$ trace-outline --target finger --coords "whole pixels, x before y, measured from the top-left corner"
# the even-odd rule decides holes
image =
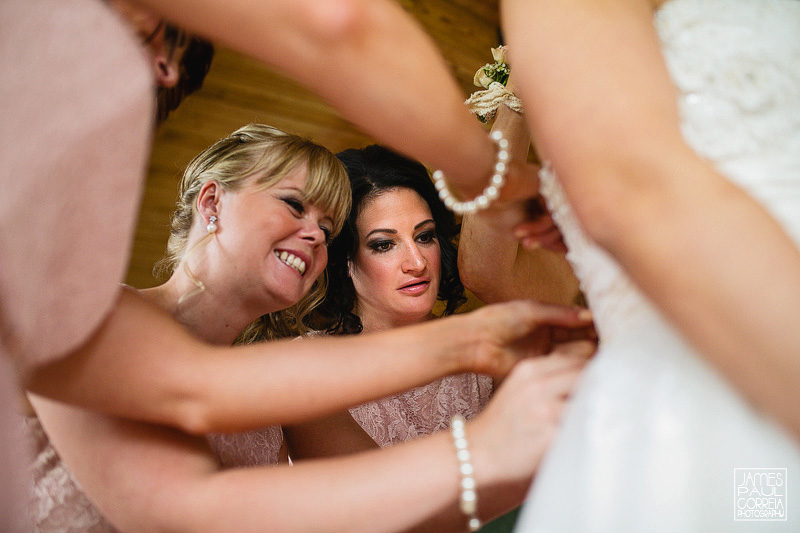
[[[588,309],[576,306],[568,306],[545,304],[531,300],[517,301],[517,311],[521,314],[519,316],[532,332],[537,326],[546,325],[568,327],[584,327],[589,326],[592,322],[592,314]]]
[[[547,248],[553,245],[558,242],[562,241],[562,237],[559,228],[555,226],[551,226],[551,227],[537,237],[539,241],[541,246]]]
[[[530,236],[534,236],[549,230],[556,225],[551,216],[544,208],[541,202],[534,199],[529,201],[526,210],[527,220],[518,224],[513,228],[513,233],[516,239],[520,239]]]
[[[566,368],[559,372],[551,373],[542,380],[541,386],[541,390],[546,397],[563,399],[570,395],[574,388],[578,380],[583,373],[583,365]]]
[[[551,340],[553,344],[573,341],[586,340],[595,342],[599,339],[593,324],[585,327],[570,328],[552,327],[551,330]]]
[[[565,357],[573,357],[587,360],[593,356],[597,349],[597,343],[593,341],[585,340],[573,341],[561,343],[555,346],[551,353],[554,355],[559,355]]]
[[[581,368],[585,365],[587,358],[582,351],[574,353],[566,351],[553,353],[545,356],[530,358],[524,360],[517,364],[512,374],[520,377],[513,379],[536,379],[541,378],[571,370]]]

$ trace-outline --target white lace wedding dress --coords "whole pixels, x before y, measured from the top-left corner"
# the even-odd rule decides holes
[[[546,457],[522,511],[516,532],[659,532],[800,531],[800,455],[798,443],[753,410],[721,376],[688,347],[628,279],[613,260],[584,236],[552,172],[541,174],[543,191],[570,249],[569,257],[590,303],[602,343],[580,383],[562,429]],[[657,13],[654,20],[673,81],[678,89],[684,135],[696,151],[714,162],[719,171],[754,195],[784,226],[800,246],[800,0],[670,0]],[[756,505],[737,498],[738,487],[751,488],[741,468],[780,469],[787,484],[775,488],[787,514],[787,521],[736,521],[736,508]],[[777,501],[763,501],[764,509],[781,506]]]

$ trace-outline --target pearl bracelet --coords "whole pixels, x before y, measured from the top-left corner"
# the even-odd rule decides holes
[[[481,528],[482,524],[477,512],[477,505],[478,501],[475,480],[473,476],[473,468],[466,438],[465,427],[466,421],[462,415],[456,413],[451,420],[451,433],[456,451],[456,455],[459,462],[459,470],[461,475],[459,507],[461,511],[468,519],[468,527],[470,532],[474,532]]]
[[[445,180],[444,174],[440,169],[433,172],[432,177],[440,198],[448,209],[459,215],[468,214],[487,208],[499,196],[500,190],[506,181],[505,177],[508,171],[508,161],[510,156],[507,150],[509,143],[498,129],[490,134],[490,139],[498,145],[497,158],[489,184],[480,195],[469,201],[463,202],[457,200],[449,189]]]

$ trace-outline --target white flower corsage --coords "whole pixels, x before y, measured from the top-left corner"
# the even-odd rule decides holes
[[[490,49],[495,63],[488,63],[479,69],[475,74],[473,81],[476,86],[485,88],[472,94],[465,102],[471,112],[477,116],[484,123],[490,120],[494,117],[499,106],[503,104],[518,112],[522,112],[522,105],[518,98],[505,87],[510,74],[510,67],[506,59],[506,45]]]

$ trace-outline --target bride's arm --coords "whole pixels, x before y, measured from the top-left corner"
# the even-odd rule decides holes
[[[232,348],[206,345],[190,335],[165,312],[128,289],[123,291],[118,304],[100,329],[78,352],[38,369],[27,379],[26,388],[40,395],[114,415],[173,426],[193,434],[242,430],[278,423],[296,423],[417,386],[451,373],[474,372],[503,376],[520,358],[532,354],[520,341],[546,323],[568,326],[585,326],[576,309],[541,306],[528,302],[513,302],[415,326],[368,335],[275,342]]]
[[[756,202],[719,174],[688,147],[681,136],[675,90],[668,75],[652,22],[653,11],[649,1],[615,1],[587,2],[503,0],[503,20],[518,83],[533,136],[544,157],[551,160],[585,230],[623,265],[633,279],[714,365],[752,401],[800,436],[800,359],[797,355],[800,344],[800,253],[781,228]]]

